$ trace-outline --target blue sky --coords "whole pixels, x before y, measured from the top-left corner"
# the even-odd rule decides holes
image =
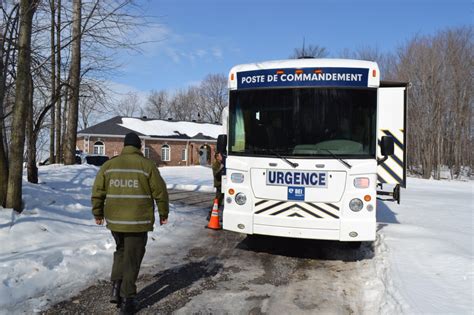
[[[345,49],[354,50],[364,47],[375,47],[382,51],[393,51],[401,44],[416,35],[433,34],[445,28],[473,24],[473,4],[471,0],[295,0],[238,0],[140,0],[147,15],[153,16],[154,24],[139,34],[142,39],[159,41],[144,45],[142,54],[121,54],[121,61],[124,65],[119,74],[110,80],[117,83],[123,93],[128,89],[143,92],[163,89],[171,91],[199,83],[207,74],[214,73],[226,74],[233,65],[258,61],[288,58],[296,46],[301,48],[304,37],[307,45],[314,44],[326,47],[332,57],[336,57]]]

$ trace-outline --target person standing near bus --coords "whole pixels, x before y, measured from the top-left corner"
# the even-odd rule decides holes
[[[106,162],[99,171],[94,182],[92,193],[92,211],[96,224],[101,225],[105,222],[111,231],[116,244],[111,275],[112,291],[110,302],[120,304],[120,314],[133,314],[135,310],[136,282],[144,255],[147,241],[147,232],[153,230],[155,220],[154,213],[154,201],[158,205],[160,225],[167,224],[168,220],[169,206],[168,194],[165,183],[160,174],[154,162],[144,157],[141,151],[141,141],[136,133],[128,133],[125,138],[123,150],[120,155]]]
[[[223,203],[224,194],[221,192],[222,174],[223,176],[224,167],[224,163],[222,154],[220,152],[216,152],[214,156],[215,157],[215,161],[212,165],[213,176],[214,182],[214,187],[216,188],[216,192],[215,197],[218,201],[218,206],[221,207]],[[211,209],[208,216],[208,220],[209,220],[212,212],[212,209]]]

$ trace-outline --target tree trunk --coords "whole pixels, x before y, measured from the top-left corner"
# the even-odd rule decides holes
[[[12,208],[20,213],[22,210],[22,183],[23,159],[25,136],[25,117],[28,111],[28,106],[31,106],[30,100],[30,86],[31,42],[32,20],[37,4],[37,0],[20,0],[20,24],[18,44],[18,57],[15,99],[15,104],[13,112],[12,130],[8,182],[7,191],[6,208]]]
[[[18,20],[18,6],[17,3],[11,11],[6,23],[3,25],[5,29],[2,33],[0,49],[1,50],[0,57],[0,206],[5,206],[8,182],[8,148],[6,138],[6,130],[4,114],[4,101],[7,88],[6,84],[7,80],[8,67],[10,56],[14,50],[13,46],[16,27]],[[9,33],[7,46],[5,44],[5,38],[7,37],[6,33]]]
[[[52,105],[50,115],[51,113],[50,138],[50,144],[49,159],[50,163],[57,163],[55,155],[55,126],[56,128],[55,120],[56,116],[55,111],[55,105],[54,103],[56,99],[55,92],[56,94],[56,63],[55,56],[56,58],[55,41],[55,5],[55,0],[50,1],[51,18],[50,37],[51,59],[51,97],[50,97]]]
[[[56,131],[55,140],[55,147],[56,163],[60,163],[62,160],[62,141],[61,137],[62,135],[61,102],[61,0],[58,0],[57,11],[56,39],[57,43],[56,46],[57,56],[56,61],[57,62],[56,69],[57,73],[56,78],[57,96],[58,96],[56,104],[55,133]]]
[[[77,134],[78,116],[79,95],[80,81],[81,44],[81,0],[73,0],[73,6],[72,47],[71,58],[70,79],[71,97],[68,112],[66,144],[66,150],[64,153],[64,161],[66,165],[70,165],[75,164],[75,154]]]
[[[33,116],[33,82],[30,76],[30,89],[29,94],[30,98],[29,99],[31,104],[28,109],[27,122],[27,130],[26,128],[27,136],[27,178],[28,182],[38,184],[38,169],[36,163],[36,146],[37,134],[34,129]]]
[[[67,121],[66,119],[68,112],[69,97],[70,93],[70,89],[68,87],[66,90],[65,88],[64,106],[62,114],[62,142],[60,149],[60,155],[59,153],[60,159],[60,163],[64,163],[64,152],[67,150],[65,149],[66,143],[65,137],[66,135]]]
[[[8,164],[4,142],[4,117],[3,119],[4,114],[3,107],[4,93],[5,87],[3,78],[0,78],[0,81],[2,85],[0,88],[0,206],[5,206],[7,188],[8,178]],[[3,76],[4,67],[3,62],[3,55],[0,55],[0,76]]]

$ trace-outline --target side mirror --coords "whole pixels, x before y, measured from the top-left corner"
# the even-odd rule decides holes
[[[227,135],[223,134],[222,134],[218,136],[217,141],[217,152],[219,152],[223,154],[226,154],[227,140]]]
[[[383,136],[381,140],[380,146],[381,150],[381,155],[385,157],[386,157],[390,156],[394,154],[394,139],[390,136]]]

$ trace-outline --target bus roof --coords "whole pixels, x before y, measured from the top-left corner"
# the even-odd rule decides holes
[[[266,61],[246,64],[236,65],[230,70],[229,77],[229,88],[232,89],[243,88],[237,82],[237,74],[245,72],[263,73],[267,73],[266,70],[283,69],[316,69],[320,68],[325,69],[365,69],[370,73],[367,77],[366,87],[378,87],[380,82],[379,69],[376,62],[362,60],[342,59],[324,59],[306,58],[304,59],[293,59]],[[265,87],[265,85],[261,85],[259,86],[252,86],[255,87]]]

